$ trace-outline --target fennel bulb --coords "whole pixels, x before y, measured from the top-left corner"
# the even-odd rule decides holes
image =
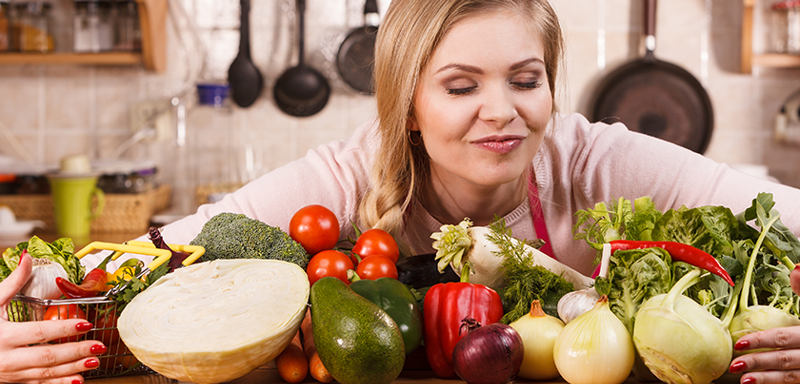
[[[670,290],[667,294],[661,294],[648,299],[637,311],[633,331],[633,342],[644,363],[657,378],[666,383],[698,384],[708,384],[724,374],[731,360],[732,350],[727,324],[711,314],[699,304],[682,293],[700,280],[700,269],[695,269],[683,276]]]
[[[305,315],[310,291],[308,278],[304,270],[295,264],[276,260],[248,259],[228,259],[200,263],[180,268],[161,278],[130,301],[117,320],[120,337],[139,361],[166,377],[177,380],[203,384],[227,382],[243,376],[277,357],[296,334]]]

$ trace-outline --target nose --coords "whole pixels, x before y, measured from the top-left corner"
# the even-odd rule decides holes
[[[511,90],[503,86],[498,85],[485,88],[483,93],[484,99],[479,112],[479,118],[484,121],[493,123],[501,127],[503,127],[519,116]]]

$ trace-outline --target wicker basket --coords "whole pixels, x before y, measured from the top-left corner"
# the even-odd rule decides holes
[[[170,203],[171,193],[171,185],[162,185],[147,192],[135,194],[105,194],[105,206],[101,215],[91,223],[91,231],[99,233],[112,232],[144,232],[148,230],[152,215],[168,207]],[[54,230],[55,226],[52,199],[51,195],[0,195],[0,205],[7,205],[19,220],[42,220],[46,225],[48,230]]]

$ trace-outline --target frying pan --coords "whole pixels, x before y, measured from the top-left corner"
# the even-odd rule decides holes
[[[378,27],[377,22],[379,16],[376,0],[366,0],[364,10],[365,25],[355,29],[346,36],[339,48],[336,61],[337,68],[342,78],[350,87],[364,94],[372,95],[374,91],[373,79],[374,61],[374,49]]]
[[[590,109],[590,118],[594,121],[612,122],[621,121],[631,130],[643,133],[669,141],[701,154],[705,151],[709,143],[713,128],[713,108],[708,95],[697,79],[684,69],[674,64],[660,60],[655,57],[655,28],[657,0],[646,0],[644,9],[646,40],[646,53],[644,57],[625,64],[615,70],[601,81],[592,98]]]

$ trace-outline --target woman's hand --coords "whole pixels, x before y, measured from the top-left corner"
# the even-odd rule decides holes
[[[84,341],[60,344],[41,344],[51,340],[84,334],[92,328],[92,324],[82,319],[23,322],[8,322],[8,308],[14,295],[21,289],[30,277],[32,265],[31,257],[23,255],[20,260],[18,268],[7,278],[0,283],[0,382],[21,383],[25,382],[48,383],[77,384],[83,383],[83,377],[78,373],[99,367],[99,360],[94,356],[106,353],[106,347],[98,341]]]
[[[731,362],[730,371],[734,373],[748,372],[741,379],[741,384],[795,383],[800,383],[800,326],[775,328],[742,336],[733,347],[738,352],[750,351],[764,348],[773,350],[748,354],[738,357]],[[800,296],[800,270],[797,266],[790,274],[790,281],[793,291]]]

